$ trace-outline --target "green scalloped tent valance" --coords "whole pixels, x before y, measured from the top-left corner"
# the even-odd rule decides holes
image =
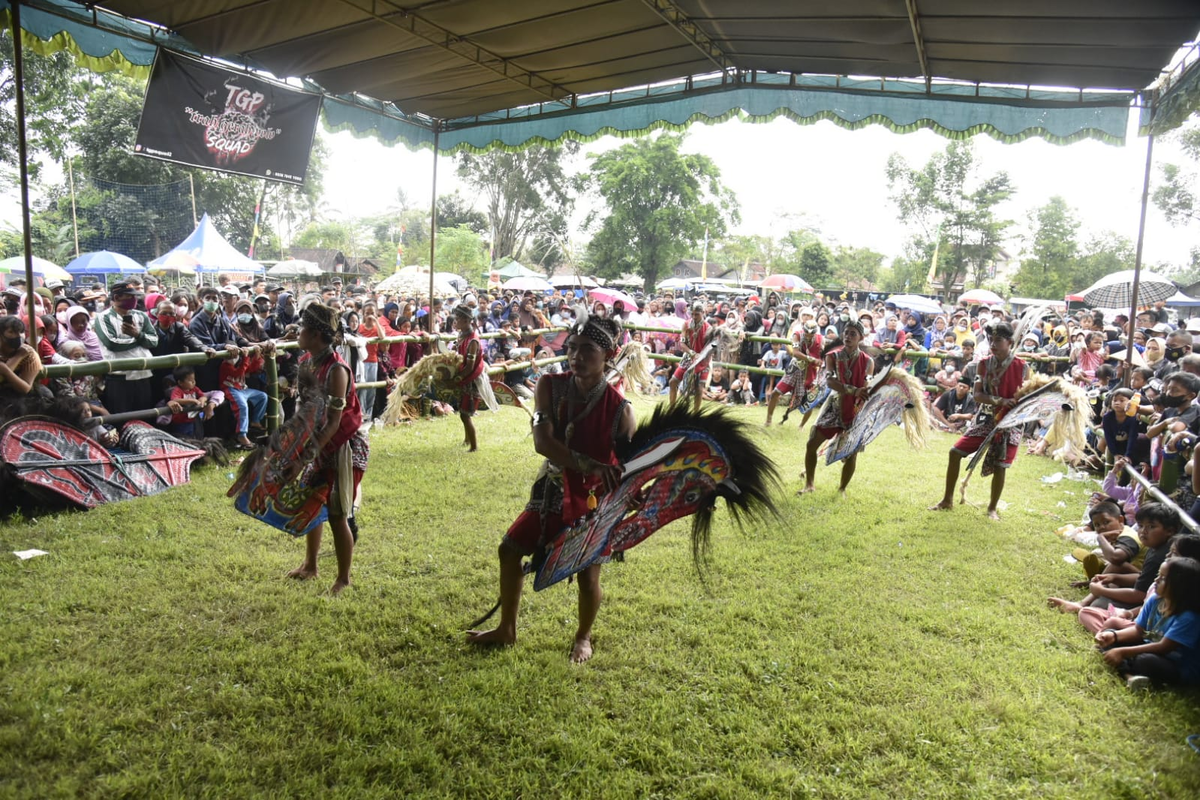
[[[804,125],[826,120],[849,130],[878,124],[900,134],[926,128],[953,140],[984,133],[1006,144],[1036,137],[1060,145],[1089,138],[1116,145],[1124,144],[1132,95],[1128,93],[1088,93],[934,82],[927,94],[923,82],[753,73],[752,78],[738,82],[719,76],[666,85],[575,98],[572,104],[546,103],[472,118],[441,121],[437,140],[440,153],[513,150],[570,139],[585,142],[607,135],[631,137],[657,130],[680,130],[695,122],[714,123],[735,117],[757,123],[785,117]],[[162,29],[65,0],[37,0],[37,5],[22,5],[22,44],[41,54],[68,51],[87,68],[146,78],[158,46],[199,55],[187,41]],[[434,146],[433,120],[406,115],[392,104],[354,95],[325,95],[323,110],[326,127],[418,149]],[[9,0],[0,0],[0,18],[10,27]]]
[[[1143,107],[1140,113],[1139,124],[1139,135],[1162,134],[1179,127],[1194,113],[1200,110],[1200,59],[1190,64],[1180,77],[1165,90],[1153,103]]]

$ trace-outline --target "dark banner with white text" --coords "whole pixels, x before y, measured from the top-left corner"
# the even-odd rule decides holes
[[[160,49],[148,84],[134,150],[137,154],[181,164],[267,179],[292,184],[304,183],[321,102],[321,97]]]

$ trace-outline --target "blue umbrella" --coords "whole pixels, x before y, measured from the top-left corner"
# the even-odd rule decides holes
[[[939,303],[928,298],[917,295],[901,294],[888,297],[886,303],[894,304],[897,308],[910,310],[925,314],[941,314],[944,310]]]
[[[82,254],[66,265],[64,270],[73,275],[87,274],[89,275],[114,274],[129,275],[146,273],[146,268],[129,257],[108,251],[100,251]]]

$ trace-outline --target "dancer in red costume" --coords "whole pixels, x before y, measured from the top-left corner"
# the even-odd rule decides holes
[[[979,406],[976,418],[950,450],[944,497],[929,510],[950,510],[953,506],[953,492],[958,479],[963,458],[974,453],[981,447],[988,447],[984,464],[993,470],[991,493],[987,514],[991,519],[999,519],[998,504],[1002,494],[1007,470],[1015,460],[1022,434],[1019,427],[998,433],[1001,439],[993,441],[997,423],[1017,402],[1016,397],[1026,377],[1026,363],[1013,353],[1014,330],[1009,323],[999,322],[988,328],[990,355],[979,364],[974,386],[975,399]]]
[[[309,371],[327,398],[324,425],[316,430],[317,455],[310,481],[327,483],[331,488],[327,504],[328,522],[334,538],[338,575],[330,590],[335,595],[349,585],[354,539],[349,522],[354,512],[355,500],[367,463],[369,448],[365,435],[360,432],[362,414],[350,369],[333,347],[336,317],[332,309],[319,304],[311,304],[301,315],[299,344],[304,353],[299,362],[300,369]],[[319,527],[306,536],[306,556],[301,566],[289,573],[290,577],[303,580],[316,577],[323,529]],[[285,474],[282,484],[286,485],[299,476],[308,464],[296,463]]]
[[[455,346],[455,351],[462,357],[463,361],[456,378],[461,388],[459,399],[459,413],[465,432],[464,444],[468,445],[470,453],[478,450],[476,431],[472,421],[472,416],[477,410],[480,397],[476,382],[486,365],[482,356],[482,347],[480,337],[475,329],[472,311],[468,306],[459,304],[454,310],[454,323],[460,337]]]
[[[565,524],[579,520],[597,507],[598,499],[618,485],[621,475],[615,448],[616,440],[628,441],[636,425],[630,404],[605,379],[607,363],[618,353],[620,326],[614,319],[588,318],[584,320],[575,324],[567,341],[568,373],[543,375],[536,386],[533,434],[535,450],[545,459],[524,512],[513,523],[499,546],[501,615],[498,627],[490,631],[469,631],[468,641],[480,645],[510,645],[516,642],[518,614],[524,579],[523,558],[534,554],[558,537]],[[600,564],[596,563],[579,573],[579,617],[570,657],[572,662],[581,663],[592,657],[591,629],[601,604]]]
[[[805,456],[805,485],[798,494],[813,493],[819,447],[822,443],[837,436],[851,425],[869,391],[867,384],[874,367],[872,359],[858,348],[865,334],[861,322],[855,320],[847,323],[842,335],[843,345],[830,351],[826,356],[827,382],[833,394],[828,400],[821,415],[810,433]],[[839,491],[843,496],[856,470],[857,452],[844,460]]]
[[[684,394],[692,394],[695,412],[699,413],[704,384],[708,376],[711,356],[707,356],[696,364],[695,359],[711,340],[711,328],[704,318],[704,306],[697,301],[692,306],[690,319],[685,323],[681,336],[681,344],[686,359],[676,369],[669,383],[669,399],[671,404],[675,403],[680,386],[690,371],[690,383],[685,388]]]

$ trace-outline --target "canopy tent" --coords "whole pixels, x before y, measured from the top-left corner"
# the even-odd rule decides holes
[[[806,124],[826,119],[850,129],[875,123],[900,131],[929,128],[956,139],[983,132],[1009,142],[1035,136],[1062,144],[1084,138],[1123,143],[1131,100],[1155,81],[1174,53],[1200,28],[1200,5],[1189,0],[1144,0],[1140,2],[996,3],[991,0],[844,0],[833,8],[824,3],[777,0],[539,0],[529,3],[362,0],[225,0],[216,14],[208,0],[105,0],[102,8],[63,0],[22,0],[25,45],[43,51],[68,49],[92,68],[145,74],[160,47],[217,58],[302,83],[322,95],[327,126],[448,153],[640,132],[738,116],[757,122],[784,116]],[[1194,74],[1173,83],[1160,102],[1190,95],[1200,80]]]
[[[1176,292],[1173,296],[1169,297],[1165,300],[1166,305],[1170,307],[1190,307],[1188,308],[1200,307],[1200,298],[1189,297],[1181,292]]]
[[[544,275],[526,267],[518,262],[514,260],[506,264],[505,266],[494,271],[501,277],[506,279],[513,278],[545,278]]]
[[[320,266],[315,262],[298,259],[288,259],[277,263],[268,269],[266,274],[271,277],[282,278],[321,277],[323,272]]]
[[[261,274],[262,266],[241,253],[231,246],[217,230],[206,212],[194,231],[182,242],[166,254],[148,263],[147,267],[152,271],[167,261],[168,257],[175,253],[184,253],[196,259],[198,272],[213,273],[221,272]]]

